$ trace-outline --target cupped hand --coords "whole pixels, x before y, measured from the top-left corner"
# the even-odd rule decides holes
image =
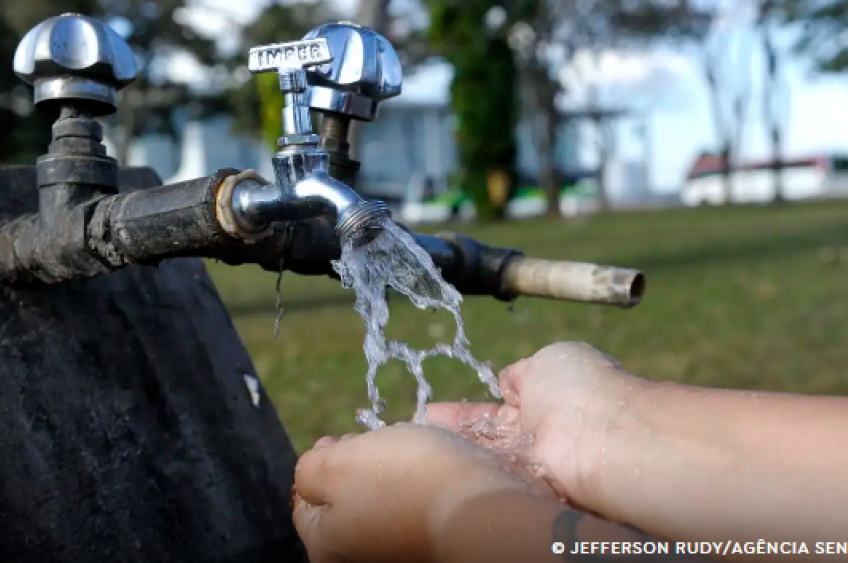
[[[538,478],[546,482],[562,500],[572,505],[592,511],[592,500],[599,485],[597,481],[603,473],[606,437],[614,429],[631,395],[648,383],[624,371],[617,362],[587,344],[570,342],[550,345],[531,356],[505,368],[499,376],[499,385],[504,399],[504,403],[434,403],[428,406],[427,423],[448,427],[487,447],[513,455]],[[526,437],[532,437],[532,442],[522,445]]]
[[[358,435],[322,439],[299,459],[295,472],[295,486],[293,490],[293,511],[294,523],[313,563],[357,562],[380,563],[385,562],[426,563],[434,560],[444,525],[460,504],[486,495],[513,490],[530,491],[532,486],[507,470],[496,456],[451,431],[431,426],[401,424]]]

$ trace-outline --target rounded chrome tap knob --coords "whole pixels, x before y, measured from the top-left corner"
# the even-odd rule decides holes
[[[28,32],[20,42],[14,56],[14,71],[24,81],[34,87],[34,102],[36,106],[55,113],[62,104],[87,106],[93,115],[109,115],[117,109],[117,91],[131,83],[137,77],[137,67],[134,54],[128,44],[106,24],[98,20],[78,14],[63,14],[43,21]]]
[[[391,43],[382,35],[369,28],[350,22],[323,24],[309,32],[303,39],[325,38],[334,57],[331,62],[307,70],[309,87],[304,95],[306,104],[315,110],[340,114],[359,120],[370,121],[375,119],[379,102],[400,95],[402,88],[402,69],[398,55]]]

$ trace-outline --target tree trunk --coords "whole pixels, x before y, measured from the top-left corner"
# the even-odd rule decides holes
[[[608,192],[607,161],[606,157],[603,157],[599,165],[598,176],[598,195],[599,211],[606,212],[611,210],[611,204]]]
[[[560,200],[560,187],[557,181],[553,155],[553,128],[549,116],[541,114],[536,116],[537,120],[535,129],[537,141],[538,160],[539,166],[538,175],[540,187],[544,192],[546,200],[546,215],[553,217],[561,217]]]
[[[722,173],[722,177],[724,196],[724,205],[731,205],[734,203],[733,196],[734,187],[733,166],[733,162],[732,157],[733,153],[733,149],[730,142],[725,141],[722,146],[721,155],[723,163]]]
[[[774,185],[774,202],[777,204],[785,203],[785,188],[783,172],[784,168],[782,150],[782,131],[780,125],[774,125],[771,131],[772,152],[774,161],[773,179]]]
[[[733,150],[732,143],[732,133],[725,123],[725,115],[722,105],[722,95],[717,76],[717,59],[705,52],[702,64],[702,68],[709,95],[713,122],[715,134],[720,144],[720,155],[722,159],[722,177],[724,196],[724,205],[731,205],[733,188],[732,163]]]
[[[766,60],[766,83],[763,89],[764,105],[771,144],[773,183],[774,194],[773,199],[774,203],[779,204],[785,202],[785,189],[783,177],[782,131],[779,114],[774,106],[776,91],[779,87],[778,80],[778,54],[771,37],[768,22],[761,22],[762,30],[763,44]]]
[[[560,115],[556,105],[556,99],[557,91],[548,75],[547,67],[538,69],[538,75],[534,81],[534,89],[537,100],[537,115],[539,119],[537,134],[539,157],[539,178],[540,186],[546,195],[546,214],[552,217],[562,217],[560,201],[561,186],[558,181],[556,170],[555,151]]]
[[[597,182],[599,211],[604,212],[611,210],[611,203],[608,190],[608,168],[610,153],[609,140],[607,134],[606,124],[603,117],[599,117],[593,120],[594,126],[598,136],[598,169]]]
[[[0,559],[5,562],[161,563],[220,561],[250,563],[306,560],[290,519],[289,502],[296,455],[274,409],[264,391],[256,404],[246,383],[258,377],[201,260],[178,259],[165,261],[160,267],[134,266],[93,280],[24,289],[0,288],[0,465]],[[0,167],[0,223],[37,209],[34,167]],[[161,183],[151,169],[122,170],[121,188],[146,189]]]

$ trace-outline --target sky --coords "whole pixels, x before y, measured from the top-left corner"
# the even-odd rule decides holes
[[[647,124],[648,146],[636,133],[636,120],[621,123],[618,129],[618,148],[624,159],[647,159],[653,186],[658,191],[673,191],[679,188],[687,169],[700,151],[716,149],[716,138],[709,96],[694,54],[667,49],[648,53],[609,53],[598,63],[589,63],[587,58],[579,59],[561,75],[569,88],[570,96],[562,102],[565,106],[579,107],[591,92],[604,103],[628,107]],[[785,65],[785,85],[789,95],[786,105],[785,152],[787,157],[815,156],[824,153],[848,153],[848,78],[816,76],[807,69],[804,61],[790,58]],[[721,74],[735,79],[727,84],[742,84],[740,77],[747,80],[753,92],[743,132],[742,158],[768,158],[769,152],[762,117],[762,61],[751,35],[737,33],[716,39],[716,48],[727,49],[727,69]],[[264,2],[260,0],[197,0],[194,8],[183,17],[226,42],[226,31],[232,22],[248,22],[261,11]],[[436,64],[406,78],[401,99],[445,100],[452,73],[449,66]],[[340,9],[353,15],[359,0],[336,0]],[[595,158],[595,151],[588,141],[581,151],[582,158],[590,165]],[[187,62],[174,63],[185,78]]]

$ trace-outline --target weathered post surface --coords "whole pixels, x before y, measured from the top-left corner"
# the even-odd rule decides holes
[[[255,407],[244,376],[256,378],[255,370],[200,259],[175,259],[156,267],[134,266],[92,280],[18,289],[0,286],[0,561],[5,563],[226,562],[250,563],[302,561],[302,550],[291,523],[289,498],[296,455],[272,405],[264,393]],[[35,167],[0,167],[0,224],[38,208]],[[123,190],[149,188],[162,183],[151,169],[121,170],[119,184]]]

